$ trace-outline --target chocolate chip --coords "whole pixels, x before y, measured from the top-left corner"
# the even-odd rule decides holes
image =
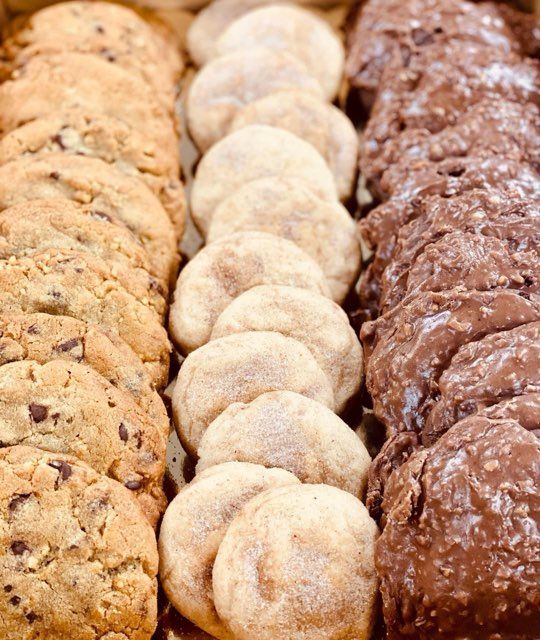
[[[48,462],[49,466],[54,468],[60,471],[63,480],[67,480],[72,474],[72,469],[70,465],[63,461],[59,460],[54,460],[49,463]]]
[[[54,171],[49,174],[49,177],[54,180],[58,180],[60,179],[60,175],[58,172]]]
[[[5,585],[4,587],[4,591],[7,593],[9,593],[13,590],[13,586],[11,585]]]
[[[125,483],[125,487],[131,490],[135,491],[141,488],[141,482],[136,480],[130,480]]]
[[[39,333],[39,329],[37,325],[33,324],[34,325],[30,325],[27,330],[27,333],[34,335]]]
[[[27,501],[31,494],[17,494],[10,500],[9,506],[9,510],[12,514],[20,506]]]
[[[30,549],[24,542],[20,541],[14,541],[11,546],[11,550],[14,555],[22,555],[26,552],[31,550]]]
[[[126,443],[129,437],[128,431],[126,427],[122,422],[119,427],[119,433],[120,439]]]
[[[48,414],[48,408],[42,405],[34,403],[29,404],[29,411],[32,418],[35,423],[39,423],[43,421],[47,418]]]
[[[20,604],[21,600],[22,599],[18,596],[14,596],[10,598],[10,602],[13,606],[17,606]]]
[[[62,343],[57,346],[57,350],[61,352],[66,352],[70,351],[76,347],[81,343],[78,339],[74,338]]]
[[[51,141],[59,146],[61,150],[66,150],[66,146],[63,141],[61,134],[55,134],[51,139]]]
[[[108,49],[104,48],[103,47],[100,51],[101,55],[105,57],[107,61],[111,62],[115,62],[117,58],[115,54]]]
[[[106,33],[104,27],[100,25],[96,25],[95,29],[97,33],[102,34]]]
[[[39,616],[33,612],[29,612],[25,616],[29,623],[32,623],[39,619]]]

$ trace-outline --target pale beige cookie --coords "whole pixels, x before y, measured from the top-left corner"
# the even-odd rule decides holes
[[[32,360],[42,364],[55,360],[81,363],[93,369],[115,387],[131,396],[134,401],[141,407],[157,430],[166,435],[169,430],[169,421],[165,407],[159,395],[154,389],[148,373],[139,359],[128,345],[115,334],[97,326],[66,316],[55,316],[44,313],[10,314],[3,312],[0,316],[0,365],[23,360]]]
[[[363,355],[360,342],[345,313],[338,305],[327,298],[312,291],[289,286],[265,285],[252,288],[233,300],[223,311],[216,321],[211,334],[212,339],[220,338],[227,335],[249,331],[275,331],[297,340],[306,346],[327,376],[334,391],[336,413],[341,413],[345,408],[348,401],[358,393],[363,377]]]
[[[270,95],[249,104],[237,114],[231,125],[231,132],[252,124],[263,124],[285,129],[313,145],[326,161],[334,176],[340,200],[345,200],[352,195],[356,184],[359,142],[357,133],[353,125],[344,113],[334,106],[323,102],[306,92],[295,90]]]
[[[175,345],[184,353],[188,353],[208,342],[215,322],[224,309],[238,296],[252,287],[263,284],[284,284],[308,289],[329,296],[329,289],[322,271],[310,257],[290,241],[269,234],[256,232],[232,234],[204,247],[183,269],[178,280],[170,313],[170,332]]]
[[[251,498],[268,489],[297,483],[297,478],[281,469],[267,469],[258,465],[235,462],[230,462],[212,468],[198,475],[195,480],[181,490],[169,506],[162,522],[159,542],[161,583],[168,598],[178,611],[214,637],[223,640],[233,640],[221,623],[213,605],[212,588],[212,566],[221,541],[231,521]]]
[[[106,271],[90,268],[82,253],[50,251],[42,254],[0,261],[0,308],[3,313],[47,313],[52,315],[69,316],[100,326],[122,338],[139,357],[157,387],[163,387],[168,381],[168,376],[170,345],[165,331],[156,312],[133,296],[115,280],[109,278]]]
[[[269,94],[285,90],[298,89],[312,93],[318,97],[322,97],[321,87],[302,62],[288,53],[261,47],[250,50],[248,53],[241,51],[216,58],[198,72],[193,80],[188,93],[186,102],[187,122],[191,136],[199,149],[204,152],[228,133],[233,119],[242,107]]]
[[[298,341],[273,332],[250,332],[229,336],[213,341],[190,354],[181,366],[172,399],[174,422],[184,448],[195,458],[201,438],[210,423],[229,406],[236,402],[250,402],[263,393],[278,390],[294,391],[318,401],[332,409],[334,405],[333,391],[326,376],[307,348]]]
[[[66,53],[33,58],[24,66],[13,72],[11,79],[0,85],[0,134],[4,134],[36,118],[75,107],[116,117],[138,130],[143,131],[161,148],[163,154],[178,157],[178,139],[171,115],[162,105],[152,88],[144,81],[130,72],[91,54]]]
[[[186,207],[184,188],[180,180],[179,158],[164,154],[156,142],[149,138],[144,131],[138,131],[125,122],[115,117],[74,108],[61,112],[56,112],[29,122],[4,136],[0,141],[0,165],[26,156],[42,156],[49,153],[61,153],[99,158],[129,176],[134,176],[142,180],[159,199],[175,226],[180,238],[185,227]]]
[[[236,640],[326,640],[330,638],[369,640],[376,613],[378,583],[374,563],[374,549],[378,531],[363,504],[351,494],[326,485],[292,485],[266,491],[252,499],[230,525],[219,548],[213,571],[214,603],[219,616]]]
[[[0,558],[0,579],[2,598],[0,602],[0,635],[3,640],[150,640],[157,624],[157,584],[158,556],[154,533],[131,492],[116,481],[101,475],[73,457],[41,451],[30,447],[19,446],[0,450],[0,543],[2,550]]]
[[[313,146],[285,130],[264,125],[251,125],[229,135],[214,146],[202,159],[198,167],[193,186],[191,197],[191,212],[196,224],[203,234],[207,233],[212,216],[218,205],[242,186],[248,182],[262,178],[275,177],[284,177],[300,181],[316,195],[322,199],[330,202],[338,200],[336,185],[332,174],[322,157]]]
[[[36,158],[25,158],[0,166],[0,211],[17,204],[37,199],[67,199],[86,205],[96,216],[121,220],[125,225],[141,242],[149,257],[152,272],[165,287],[174,278],[178,266],[179,258],[174,229],[169,218],[158,200],[141,181],[134,177],[127,176],[99,159],[65,155],[58,153]]]
[[[276,391],[263,394],[248,404],[238,403],[231,405],[209,425],[200,442],[197,469],[198,473],[215,465],[230,461],[247,462],[263,465],[268,468],[282,468],[292,473],[305,483],[316,484],[321,483],[335,486],[361,498],[365,490],[367,475],[371,459],[359,437],[336,415],[325,406],[304,396],[288,391]]]
[[[163,40],[143,19],[130,9],[106,2],[71,1],[53,5],[31,15],[13,35],[3,43],[3,52],[11,70],[25,64],[34,56],[71,52],[94,54],[135,74],[151,85],[156,94],[161,95],[165,105],[172,110],[176,94],[176,86],[182,67],[179,51],[173,56],[172,48],[166,53]]]
[[[128,291],[152,308],[163,317],[166,311],[165,291],[155,277],[149,275],[147,254],[128,229],[111,223],[105,219],[93,216],[78,209],[78,205],[68,200],[32,200],[9,208],[0,213],[0,259],[8,259],[12,256],[29,256],[49,250],[73,250],[86,254],[85,259],[89,267],[108,273],[108,277],[117,281]]]
[[[11,362],[0,367],[0,442],[3,446],[26,445],[57,453],[73,455],[90,465],[97,472],[112,477],[134,492],[150,522],[155,526],[165,507],[166,502],[162,487],[165,464],[165,452],[168,433],[159,430],[130,396],[117,389],[93,370],[82,364],[60,360],[54,360],[42,365],[34,361]]]
[[[360,246],[355,223],[347,211],[340,203],[323,201],[299,181],[283,177],[274,177],[255,180],[244,185],[218,205],[212,217],[207,236],[208,243],[235,232],[244,231],[260,231],[270,233],[294,242],[318,263],[326,277],[334,300],[341,304],[358,277],[361,260]]]
[[[233,53],[242,52],[245,57],[251,55],[251,50],[256,47],[267,47],[275,51],[282,51],[293,55],[305,65],[310,74],[316,78],[322,87],[325,98],[331,102],[336,96],[341,84],[345,54],[342,42],[326,22],[308,10],[285,4],[274,4],[269,6],[256,8],[233,22],[218,39],[215,49],[216,56],[222,56]]]

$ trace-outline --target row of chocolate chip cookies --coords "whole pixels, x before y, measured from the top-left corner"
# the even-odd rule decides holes
[[[129,9],[101,2],[71,2],[55,5],[12,25],[2,48],[3,83],[0,87],[0,437],[0,511],[2,538],[0,561],[0,635],[5,639],[53,638],[151,638],[157,622],[157,546],[153,530],[166,506],[162,483],[169,426],[166,410],[159,394],[168,381],[170,345],[164,325],[170,288],[179,264],[178,243],[184,228],[185,204],[180,176],[175,114],[176,87],[183,67],[172,38],[160,24],[151,25]]]
[[[181,444],[197,463],[195,479],[179,493],[166,512],[160,534],[160,573],[164,590],[176,609],[212,636],[220,639],[259,640],[300,639],[311,629],[313,638],[369,637],[375,616],[377,591],[373,560],[377,528],[362,503],[370,457],[360,439],[339,416],[359,392],[362,379],[362,347],[341,306],[358,274],[361,253],[353,221],[340,201],[349,198],[355,181],[356,133],[344,114],[326,101],[335,98],[342,78],[343,50],[338,38],[321,19],[297,7],[272,5],[244,14],[224,31],[208,63],[196,74],[187,96],[187,123],[195,143],[204,154],[195,176],[191,201],[192,216],[207,244],[180,273],[171,310],[171,336],[184,359],[173,393],[173,414]]]
[[[367,386],[372,396],[374,412],[389,437],[369,472],[368,507],[385,528],[377,544],[376,563],[382,583],[383,610],[389,638],[410,637],[427,640],[463,637],[535,638],[540,619],[537,597],[540,577],[537,560],[540,551],[538,485],[540,462],[540,297],[540,71],[537,21],[498,3],[471,3],[464,0],[369,1],[350,24],[348,71],[366,110],[373,104],[365,132],[361,170],[380,203],[359,223],[364,238],[374,251],[374,258],[361,280],[361,298],[367,316],[380,316],[363,326]]]

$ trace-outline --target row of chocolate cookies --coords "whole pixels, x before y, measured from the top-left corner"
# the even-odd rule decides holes
[[[173,415],[181,444],[197,463],[195,479],[177,495],[166,512],[160,534],[161,583],[176,610],[214,637],[224,639],[301,639],[309,627],[311,638],[369,637],[375,616],[377,587],[372,556],[378,529],[362,503],[370,458],[359,438],[339,416],[359,390],[362,377],[361,345],[340,305],[358,275],[360,256],[355,224],[339,200],[351,194],[358,146],[352,125],[340,111],[323,100],[333,98],[341,81],[342,45],[324,22],[304,10],[288,6],[269,6],[246,14],[230,24],[216,45],[215,58],[197,73],[187,97],[188,126],[203,155],[195,176],[191,201],[191,214],[207,243],[183,270],[177,283],[170,321],[172,339],[185,357],[173,393]],[[315,63],[325,49],[323,74]]]
[[[166,505],[162,484],[170,422],[159,393],[168,381],[170,345],[164,325],[170,287],[178,270],[178,241],[183,231],[185,208],[180,177],[174,105],[182,62],[166,32],[151,26],[131,10],[101,2],[70,2],[55,5],[12,25],[2,48],[3,83],[0,87],[0,443],[1,505],[2,535],[0,636],[7,638],[81,638],[122,637],[150,639],[157,620],[157,548],[154,529]]]
[[[389,438],[370,468],[368,506],[384,527],[376,552],[388,638],[439,638],[472,637],[534,638],[540,619],[538,604],[538,570],[533,561],[540,548],[537,482],[540,465],[540,445],[534,433],[540,425],[540,299],[539,212],[540,72],[535,19],[498,4],[432,0],[383,3],[373,0],[357,10],[349,23],[348,75],[365,110],[370,111],[361,154],[361,171],[379,204],[359,223],[362,236],[375,255],[360,282],[360,298],[368,320],[361,331],[366,359],[366,379],[375,412]]]

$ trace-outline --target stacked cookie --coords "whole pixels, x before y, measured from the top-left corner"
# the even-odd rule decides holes
[[[0,91],[0,431],[0,458],[2,536],[2,638],[96,638],[106,636],[150,639],[156,624],[157,549],[153,530],[166,505],[162,486],[169,421],[159,393],[168,382],[170,345],[163,325],[167,310],[169,287],[175,278],[179,261],[178,241],[183,231],[185,207],[179,168],[174,110],[177,83],[182,63],[171,39],[126,8],[100,2],[70,2],[46,8],[18,25],[4,42]]]
[[[371,467],[368,505],[385,527],[378,544],[377,557],[388,637],[444,638],[467,637],[535,638],[539,622],[537,557],[540,547],[537,490],[540,448],[533,432],[539,428],[540,315],[539,196],[540,66],[529,54],[536,53],[534,19],[493,3],[472,4],[463,0],[388,2],[373,0],[360,9],[350,25],[348,71],[359,98],[370,112],[360,166],[379,203],[359,224],[365,241],[374,249],[373,261],[361,280],[361,297],[368,316],[380,315],[361,329],[367,360],[366,378],[375,414],[390,437]]]
[[[271,639],[314,638],[345,637],[368,638],[373,624],[377,587],[372,556],[377,529],[362,502],[370,458],[359,437],[338,417],[358,392],[362,377],[362,348],[341,306],[358,273],[360,256],[353,222],[338,198],[348,198],[355,178],[356,134],[343,114],[323,100],[334,98],[341,81],[342,46],[325,24],[306,11],[287,6],[269,6],[245,14],[226,28],[209,61],[195,77],[187,98],[188,125],[196,143],[204,153],[195,177],[191,202],[192,215],[207,244],[180,273],[169,323],[175,344],[185,356],[173,394],[173,413],[179,438],[189,455],[198,460],[196,477],[169,505],[160,533],[161,577],[166,594],[179,612],[216,638]]]

